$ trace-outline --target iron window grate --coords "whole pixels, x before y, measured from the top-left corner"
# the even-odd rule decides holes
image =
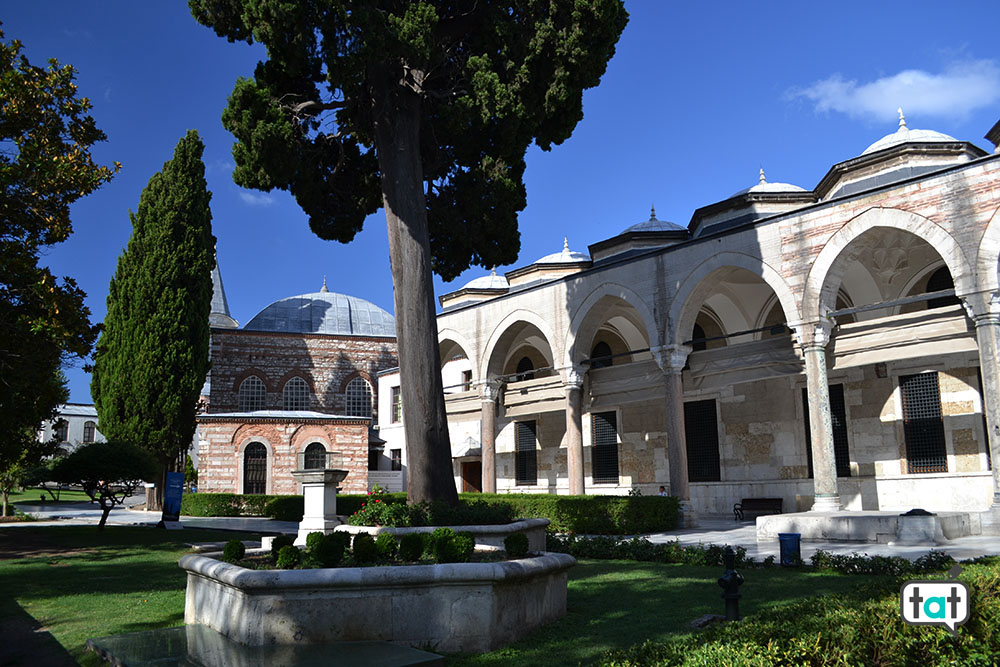
[[[537,485],[536,421],[531,421],[516,423],[515,475],[516,483],[520,485]]]
[[[831,412],[836,472],[837,477],[851,477],[850,458],[846,406],[842,383],[828,386]],[[811,430],[809,416],[809,405],[807,388],[802,388],[802,395],[804,414],[804,426],[805,430],[808,477],[812,478],[814,474],[811,444]]]
[[[252,375],[243,380],[238,391],[238,403],[240,411],[245,412],[264,410],[266,401],[266,388],[262,380],[258,376]]]
[[[619,463],[616,413],[612,412],[594,413],[592,417],[592,434],[593,446],[591,451],[593,483],[619,483]]]
[[[286,382],[283,391],[283,410],[308,410],[310,407],[310,389],[308,383],[303,379],[299,377],[293,377]]]
[[[345,396],[345,413],[349,416],[364,417],[368,418],[372,417],[373,395],[371,387],[365,379],[358,377],[351,380],[346,387]]]
[[[266,494],[267,463],[267,453],[266,448],[262,443],[252,442],[246,448],[244,454],[244,494]]]
[[[306,448],[304,454],[304,469],[322,469],[326,467],[326,449],[320,442],[312,442]]]
[[[909,473],[924,473],[947,472],[947,460],[943,422],[941,412],[940,391],[937,372],[932,372],[899,377],[902,396],[904,436]]]
[[[717,414],[714,398],[684,403],[684,409],[689,481],[695,482],[712,481],[721,481]]]

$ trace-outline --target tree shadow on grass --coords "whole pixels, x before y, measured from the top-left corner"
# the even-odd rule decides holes
[[[4,598],[0,600],[0,664],[6,667],[31,666],[43,665],[47,667],[58,667],[69,666],[74,667],[79,663],[55,639],[50,633],[42,628],[39,622],[21,608],[13,599]]]

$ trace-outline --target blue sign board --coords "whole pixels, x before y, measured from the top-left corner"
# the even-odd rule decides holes
[[[184,472],[168,472],[164,494],[162,516],[161,521],[166,522],[175,522],[179,521],[181,509],[182,497],[184,481]]]

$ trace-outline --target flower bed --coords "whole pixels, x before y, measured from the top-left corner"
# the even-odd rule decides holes
[[[567,571],[577,561],[567,554],[542,553],[531,557],[493,563],[460,563],[382,567],[252,571],[203,555],[189,555],[181,559],[180,566],[187,571],[185,622],[203,624],[240,643],[248,645],[319,643],[338,641],[381,640],[446,652],[482,652],[494,650],[517,640],[541,626],[565,615]]]

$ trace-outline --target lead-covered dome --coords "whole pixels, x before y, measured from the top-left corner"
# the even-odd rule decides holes
[[[561,252],[553,253],[545,256],[536,261],[535,264],[561,264],[568,263],[589,262],[591,259],[589,254],[570,250],[568,242],[568,238],[564,238],[564,245]]]
[[[348,295],[328,291],[324,282],[323,289],[319,292],[294,296],[279,300],[267,306],[244,325],[243,329],[257,331],[395,337],[394,318],[388,312],[366,300]]]
[[[730,197],[734,197],[750,193],[775,193],[798,192],[808,192],[803,188],[794,184],[779,182],[767,182],[763,168],[761,168],[759,174],[759,182],[753,186],[739,191]]]
[[[896,132],[889,134],[872,144],[862,152],[862,156],[905,143],[930,143],[953,142],[958,141],[954,137],[932,130],[911,129],[907,127],[904,115],[899,109],[899,126]]]

